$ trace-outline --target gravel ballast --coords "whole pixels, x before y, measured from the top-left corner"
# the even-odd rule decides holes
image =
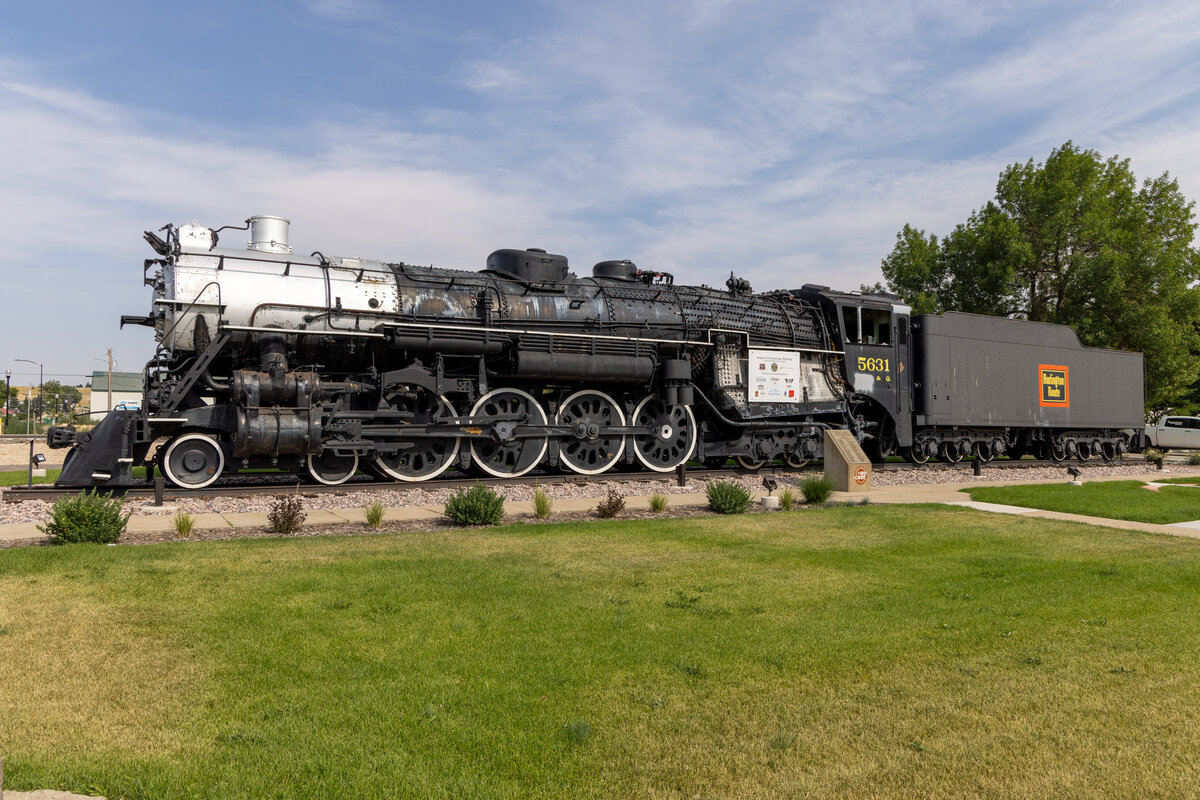
[[[1066,461],[1062,466],[1009,469],[984,467],[982,476],[975,477],[969,468],[945,469],[921,469],[875,472],[872,479],[875,487],[969,482],[988,483],[1025,483],[1043,480],[1066,479],[1067,464],[1079,466],[1085,480],[1097,478],[1150,478],[1195,471],[1195,467],[1167,466],[1162,472],[1140,460],[1113,464],[1081,464]],[[455,489],[430,487],[399,490],[329,492],[303,495],[306,510],[363,508],[377,499],[386,507],[421,506],[443,506]],[[551,483],[541,487],[551,499],[582,498],[604,498],[611,488],[625,496],[646,496],[654,493],[671,494],[702,493],[708,481],[692,478],[682,488],[672,475],[659,480],[614,481],[598,480],[582,483]],[[271,509],[277,495],[266,494],[247,497],[204,497],[173,499],[168,508],[154,506],[151,499],[132,499],[126,507],[135,516],[171,515],[176,509],[192,514],[213,513],[265,512]],[[46,520],[51,504],[45,501],[26,501],[18,503],[0,503],[0,524],[42,522]],[[501,487],[497,490],[510,501],[531,501],[538,484],[532,482]],[[752,492],[762,492],[762,477],[748,476],[730,478]],[[816,472],[804,472],[790,475],[775,475],[781,487],[798,484]]]

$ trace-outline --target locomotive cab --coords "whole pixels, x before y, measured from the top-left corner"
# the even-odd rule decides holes
[[[843,375],[850,391],[854,426],[862,437],[864,448],[873,461],[883,461],[900,447],[910,446],[912,439],[911,419],[912,373],[910,366],[910,324],[911,308],[894,295],[835,292],[825,287],[805,286],[802,292],[817,296],[830,323],[836,345],[843,353]]]

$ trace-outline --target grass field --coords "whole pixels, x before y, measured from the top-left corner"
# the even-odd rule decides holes
[[[1200,738],[1200,542],[945,508],[872,506],[736,517],[510,527],[462,532],[118,547],[74,546],[0,551],[0,745],[7,789],[60,788],[117,798],[648,797],[1182,797],[1196,794]]]
[[[1166,487],[1156,492],[1145,488],[1145,482],[1139,480],[1086,483],[1082,486],[1072,486],[1066,483],[1052,484],[980,487],[967,489],[974,501],[987,502],[1108,518],[1162,524],[1200,520],[1200,491],[1184,487]]]

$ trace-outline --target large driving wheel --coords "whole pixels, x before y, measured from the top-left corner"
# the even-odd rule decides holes
[[[192,433],[181,435],[173,439],[168,445],[161,461],[161,467],[166,478],[173,484],[182,488],[197,489],[204,488],[215,482],[221,475],[224,465],[224,453],[219,443],[209,434]]]
[[[480,470],[495,477],[518,477],[534,469],[542,460],[548,447],[548,437],[544,435],[519,438],[514,435],[514,430],[521,425],[545,426],[548,419],[537,400],[522,390],[511,388],[493,390],[479,399],[472,408],[471,415],[477,425],[491,428],[495,438],[489,439],[472,438],[470,446],[473,461]]]
[[[305,467],[308,474],[314,481],[327,485],[338,485],[346,482],[358,472],[359,460],[358,455],[338,455],[328,450],[319,454],[308,456],[305,461]]]
[[[891,423],[885,419],[878,426],[876,435],[865,443],[864,450],[870,461],[877,464],[883,463],[895,452],[896,446],[895,430]]]
[[[605,433],[609,428],[625,426],[625,416],[615,400],[604,392],[584,390],[572,394],[561,403],[556,418],[557,425],[572,427],[572,432],[560,440],[559,450],[561,462],[569,469],[580,474],[595,475],[603,473],[618,463],[625,447],[624,435]]]
[[[651,394],[638,403],[634,410],[631,423],[634,427],[649,428],[649,433],[635,434],[634,439],[635,457],[648,469],[658,472],[669,472],[689,459],[696,446],[697,434],[695,417],[690,407],[681,405],[669,406]]]
[[[416,482],[428,480],[441,474],[453,463],[459,452],[460,439],[447,437],[411,437],[411,446],[392,453],[377,453],[371,457],[371,465],[383,475],[399,481]],[[426,425],[458,416],[455,409],[446,397],[422,391],[413,395],[393,397],[391,402],[394,407],[408,414],[406,425]]]

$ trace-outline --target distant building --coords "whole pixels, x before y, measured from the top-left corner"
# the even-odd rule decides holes
[[[93,371],[91,379],[90,404],[90,414],[93,419],[101,419],[111,408],[139,409],[143,398],[143,373],[117,372],[111,373],[111,402],[109,388],[109,373],[105,371]]]

